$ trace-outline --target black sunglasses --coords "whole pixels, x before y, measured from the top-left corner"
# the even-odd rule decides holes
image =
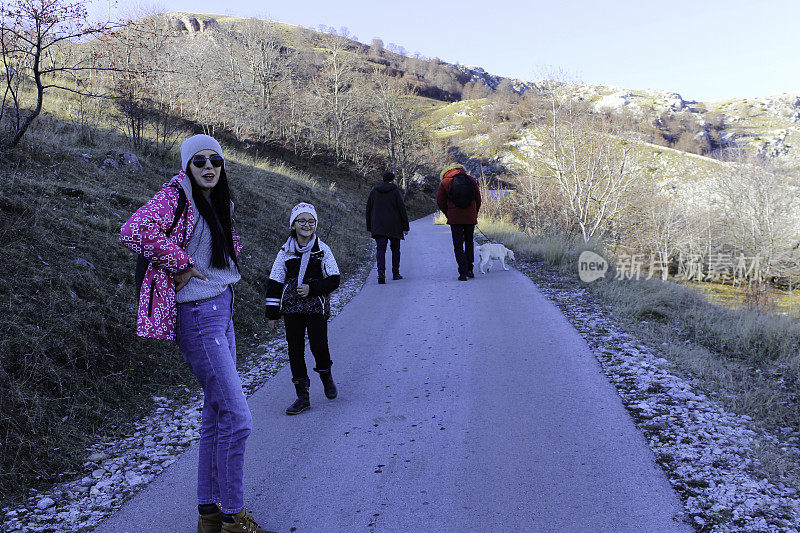
[[[191,161],[194,166],[198,168],[203,168],[206,164],[206,160],[210,161],[212,167],[217,168],[221,167],[224,162],[224,158],[216,154],[207,157],[202,155],[196,155],[192,157]]]

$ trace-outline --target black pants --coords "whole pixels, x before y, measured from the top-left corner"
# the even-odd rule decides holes
[[[321,314],[286,314],[284,319],[290,365],[293,381],[309,378],[305,361],[305,333],[308,332],[309,345],[316,363],[315,371],[326,370],[331,368],[332,363],[329,350],[327,334],[327,319]]]
[[[458,265],[459,274],[465,274],[473,271],[474,255],[474,231],[475,225],[471,224],[451,224],[451,231],[456,261]]]
[[[376,252],[377,270],[380,277],[384,277],[386,268],[385,263],[385,259],[387,244],[389,241],[392,254],[392,272],[395,274],[399,274],[400,259],[400,243],[401,239],[382,236],[374,236],[376,243]]]

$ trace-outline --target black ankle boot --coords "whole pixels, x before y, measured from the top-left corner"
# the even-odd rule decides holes
[[[328,399],[334,399],[338,396],[338,391],[336,386],[332,378],[331,369],[329,368],[326,370],[319,370],[315,368],[314,370],[318,372],[320,376],[321,381],[323,385],[325,394]]]
[[[286,415],[296,415],[310,408],[309,391],[310,380],[306,378],[306,379],[293,380],[298,398],[293,404],[286,409]]]

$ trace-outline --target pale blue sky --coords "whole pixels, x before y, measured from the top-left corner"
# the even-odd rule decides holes
[[[488,72],[528,80],[542,78],[542,74],[558,68],[577,80],[636,89],[655,88],[679,92],[685,99],[705,101],[733,97],[758,97],[783,92],[800,93],[800,0],[696,0],[692,1],[558,0],[462,0],[348,1],[288,0],[256,3],[244,0],[146,0],[142,3],[163,10],[253,16],[314,28],[321,24],[337,28],[346,27],[362,42],[369,43],[375,37],[428,57],[484,67]],[[109,0],[92,0],[93,4],[108,5]]]

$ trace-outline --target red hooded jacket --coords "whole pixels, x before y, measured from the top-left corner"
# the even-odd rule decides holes
[[[465,208],[456,207],[450,197],[450,193],[453,181],[453,177],[445,177],[440,183],[437,193],[437,204],[439,208],[447,217],[447,224],[469,224],[476,225],[478,214],[482,201],[479,187],[475,178],[468,176],[473,184],[475,192],[475,199],[471,205]]]

